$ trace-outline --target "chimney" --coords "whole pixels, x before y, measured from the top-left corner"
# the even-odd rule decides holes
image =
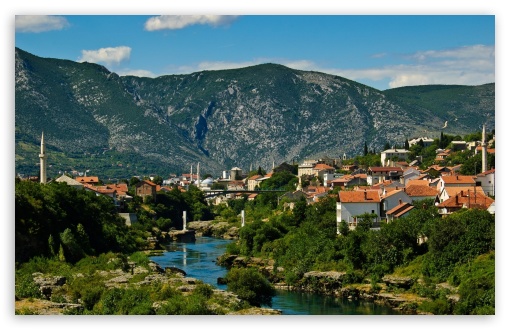
[[[399,200],[399,205],[403,204],[402,203],[402,200],[400,198]]]
[[[364,200],[367,200],[367,192],[365,189],[364,194]]]
[[[458,195],[456,195],[455,198],[455,204],[458,204]],[[462,193],[462,192],[461,191],[461,193]]]

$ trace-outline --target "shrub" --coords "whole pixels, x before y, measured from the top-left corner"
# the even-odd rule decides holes
[[[248,301],[251,305],[259,307],[264,304],[265,305],[271,306],[272,297],[276,295],[275,289],[266,278],[264,278],[255,268],[231,268],[226,277],[227,281],[227,286],[229,290],[237,294],[242,299]]]

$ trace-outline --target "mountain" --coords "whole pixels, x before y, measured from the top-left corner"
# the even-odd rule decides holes
[[[443,133],[462,135],[478,131],[485,122],[489,130],[495,127],[495,84],[476,86],[416,86],[380,91],[348,79],[323,73],[296,70],[275,64],[265,64],[234,70],[205,71],[183,75],[171,75],[155,78],[121,77],[100,65],[39,57],[15,48],[15,118],[16,172],[37,175],[38,148],[43,130],[48,153],[49,175],[56,175],[58,171],[89,170],[91,175],[126,177],[154,173],[165,176],[172,172],[189,172],[191,166],[200,163],[201,172],[215,175],[236,165],[246,171],[251,167],[270,169],[273,163],[300,161],[307,157],[322,156],[338,157],[345,152],[349,157],[361,154],[366,140],[369,149],[379,151],[385,143],[402,145],[406,139],[424,135],[437,138],[446,119],[451,123]]]

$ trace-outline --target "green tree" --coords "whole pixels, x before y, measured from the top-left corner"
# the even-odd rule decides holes
[[[248,301],[251,305],[259,307],[263,305],[272,306],[272,297],[276,295],[275,289],[274,288],[269,281],[254,268],[231,268],[226,277],[228,290],[232,291],[242,299]]]

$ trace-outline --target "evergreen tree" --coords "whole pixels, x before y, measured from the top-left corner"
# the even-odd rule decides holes
[[[364,150],[363,154],[365,157],[368,153],[368,147],[366,141],[364,143]]]

